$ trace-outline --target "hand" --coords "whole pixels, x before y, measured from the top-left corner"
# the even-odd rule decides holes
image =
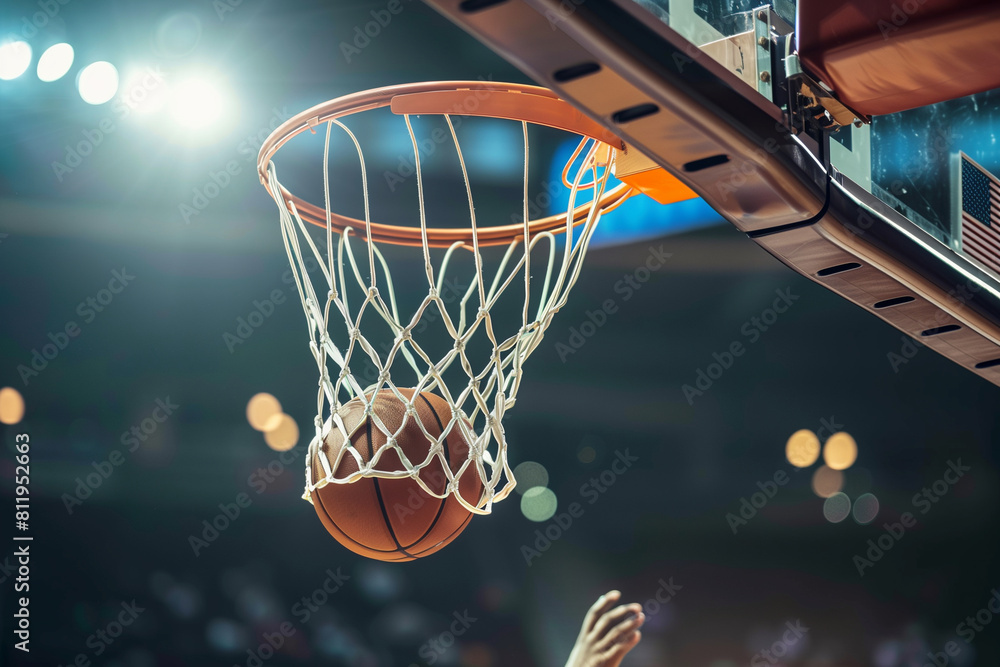
[[[635,603],[622,605],[612,608],[622,595],[616,590],[605,594],[594,603],[586,615],[579,635],[567,663],[566,667],[618,667],[625,655],[638,644],[641,638],[640,628],[645,619],[641,606]]]

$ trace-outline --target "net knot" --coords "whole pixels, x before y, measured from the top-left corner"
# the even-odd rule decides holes
[[[339,374],[339,379],[342,380],[346,379],[351,373],[349,366],[344,366]]]
[[[434,300],[438,299],[439,295],[439,291],[435,287],[431,287],[429,290],[428,294],[430,298]]]
[[[485,318],[489,313],[489,308],[487,307],[479,307],[478,312],[478,318],[481,319]]]
[[[370,286],[367,291],[368,298],[373,299],[377,298],[379,294],[378,288],[374,286]]]

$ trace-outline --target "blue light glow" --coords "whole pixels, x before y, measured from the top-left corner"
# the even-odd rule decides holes
[[[664,206],[649,197],[637,194],[613,211],[603,216],[591,243],[592,247],[606,246],[630,243],[723,223],[724,219],[701,198],[692,199]],[[577,145],[578,141],[574,139],[563,144],[556,150],[548,175],[549,181],[559,184],[563,167]],[[552,188],[553,194],[549,214],[565,212],[568,204],[569,192],[566,188]],[[616,186],[621,182],[611,176],[607,190]]]

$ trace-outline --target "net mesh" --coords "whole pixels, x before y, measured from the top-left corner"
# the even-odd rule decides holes
[[[422,246],[402,249],[422,254],[423,271],[403,275],[407,290],[426,282],[426,294],[410,312],[401,312],[389,263],[371,233],[370,200],[365,155],[356,134],[338,119],[327,120],[323,153],[323,180],[327,221],[325,238],[314,239],[292,200],[278,202],[282,236],[308,326],[309,348],[320,372],[314,435],[309,445],[304,498],[312,502],[313,491],[328,484],[348,484],[367,477],[414,479],[427,494],[441,499],[450,494],[470,512],[486,514],[513,490],[516,483],[509,466],[503,418],[514,404],[526,359],[538,346],[554,315],[564,305],[576,279],[602,211],[599,202],[610,179],[613,152],[596,140],[583,138],[563,170],[562,180],[570,195],[565,228],[558,238],[551,232],[532,233],[529,227],[529,123],[521,122],[524,144],[523,233],[486,260],[480,248],[472,185],[452,118],[444,115],[464,184],[473,243],[458,242],[433,254],[427,236],[428,222],[420,146],[409,115],[402,115],[413,151]],[[334,233],[331,223],[330,148],[333,133],[343,133],[355,150],[364,193],[364,228]],[[340,414],[342,406],[349,401],[363,401],[365,414],[386,440],[368,460],[353,446],[326,448],[321,446],[335,428],[349,444],[353,433]],[[411,401],[398,388],[413,388],[412,401],[423,392],[433,392],[448,402],[452,414],[440,416],[441,424],[425,425]],[[373,407],[375,396],[389,390],[406,407],[403,424],[390,429]],[[423,459],[410,460],[397,438],[413,419],[429,444]],[[456,430],[470,446],[468,455],[456,469],[446,461],[443,441]],[[520,320],[516,328],[496,317],[496,304],[504,293],[517,298]],[[479,499],[465,499],[458,491],[460,477],[469,474],[479,475],[484,491]],[[426,482],[439,476],[419,474],[436,460],[447,478],[445,488],[433,488]],[[586,219],[574,229],[572,212],[579,202],[587,204],[583,190],[590,190]],[[273,161],[266,166],[275,192],[282,192]],[[486,362],[475,364],[469,350],[477,340]],[[379,466],[389,450],[394,451],[402,465]],[[317,265],[325,283],[319,290],[308,269]],[[468,285],[460,294],[443,294],[449,285]],[[355,465],[340,466],[344,456],[353,457]],[[469,267],[468,276],[456,276],[460,265]],[[433,332],[421,323],[434,318]],[[366,377],[351,369],[366,366]]]

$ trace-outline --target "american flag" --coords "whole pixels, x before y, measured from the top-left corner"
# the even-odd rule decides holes
[[[1000,274],[1000,181],[961,154],[961,247],[964,252],[996,272]]]

